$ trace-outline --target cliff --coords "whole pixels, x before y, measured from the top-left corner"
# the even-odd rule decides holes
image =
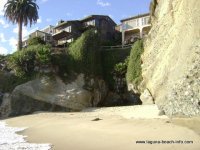
[[[152,28],[145,42],[144,47],[144,52],[142,58],[143,62],[142,69],[143,83],[150,92],[155,102],[161,110],[164,110],[167,115],[182,115],[191,116],[200,114],[200,8],[200,0],[157,0],[158,3],[155,10],[154,16],[152,19]]]

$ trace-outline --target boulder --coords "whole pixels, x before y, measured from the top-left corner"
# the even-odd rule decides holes
[[[141,100],[143,105],[150,105],[154,104],[154,101],[152,96],[148,89],[145,89],[143,93],[141,94],[140,99]]]
[[[54,110],[63,111],[78,111],[88,107],[95,106],[100,102],[104,94],[102,93],[104,87],[97,83],[100,86],[89,90],[87,88],[87,84],[85,83],[85,79],[83,74],[79,74],[75,80],[67,83],[65,83],[58,77],[52,78],[45,76],[26,83],[18,86],[15,88],[10,97],[11,101],[11,111],[10,115],[13,116],[31,113],[37,111],[56,111]]]
[[[3,96],[1,105],[0,106],[0,118],[4,118],[8,117],[11,111],[11,109],[10,105],[11,107],[10,102],[10,94],[9,93],[5,93]]]

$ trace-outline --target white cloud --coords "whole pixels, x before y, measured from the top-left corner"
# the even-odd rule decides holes
[[[13,37],[12,36],[9,40],[9,45],[11,46],[12,50],[10,53],[12,53],[16,51],[17,49],[17,39]]]
[[[47,22],[51,22],[53,20],[51,18],[47,18],[46,21]]]
[[[0,5],[0,16],[3,16],[4,15],[4,11],[3,11],[5,3],[8,1],[6,0],[1,0]]]
[[[0,19],[0,23],[3,27],[4,28],[8,28],[9,27],[9,23],[8,25],[1,17]]]
[[[49,0],[41,0],[41,3],[45,3]]]
[[[22,39],[23,39],[31,33],[39,29],[38,28],[38,27],[32,29],[28,31],[26,27],[23,27],[22,35]],[[18,27],[16,27],[13,29],[13,33],[19,34],[18,33]]]
[[[4,55],[8,54],[8,50],[5,48],[0,46],[0,54],[6,54]]]
[[[101,0],[97,0],[97,5],[101,6],[102,7],[106,7],[112,5],[108,2],[105,2]]]
[[[0,33],[0,42],[6,42],[5,38],[3,33]]]
[[[37,18],[37,23],[42,23],[42,17],[40,16],[38,20]]]

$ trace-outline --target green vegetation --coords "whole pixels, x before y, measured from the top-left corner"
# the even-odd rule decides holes
[[[106,50],[102,50],[101,55],[102,61],[103,75],[104,79],[108,84],[110,89],[113,89],[114,85],[113,73],[115,65],[119,63],[124,62],[124,61],[127,57],[128,56],[130,55],[130,48],[125,48],[123,49],[116,49]]]
[[[127,76],[127,81],[132,83],[136,85],[140,85],[139,84],[142,80],[142,76],[141,59],[141,54],[142,54],[144,50],[143,46],[143,42],[142,40],[138,40],[133,46],[131,50],[130,58],[129,60],[127,72],[126,78]]]
[[[94,29],[90,29],[82,34],[82,36],[69,46],[68,50],[69,58],[68,65],[68,69],[77,73],[83,73],[89,75],[100,75],[101,73],[101,61],[99,55],[100,57],[100,42],[98,33]]]
[[[43,45],[46,44],[44,40],[40,37],[32,37],[34,38],[29,38],[28,40],[28,44],[29,46],[34,45],[38,45],[39,44]]]
[[[40,66],[41,65],[45,65],[49,64],[51,60],[50,55],[51,47],[48,45],[35,45],[33,46],[29,46],[29,47],[24,49],[20,51],[18,51],[11,55],[8,59],[8,64],[9,68],[10,68],[15,71],[15,75],[19,77],[27,76],[31,76],[35,72],[34,69],[36,65]]]
[[[39,7],[38,6],[36,3],[36,0],[8,0],[4,7],[5,11],[5,12],[4,16],[10,21],[14,24],[18,24],[19,29],[18,36],[18,50],[21,50],[22,48],[22,25],[27,26],[28,22],[30,25],[30,26],[34,23],[36,23],[38,18],[38,11],[37,11]]]
[[[0,90],[4,91],[8,91],[12,90],[15,86],[23,83],[33,79],[37,76],[41,74],[41,70],[43,67],[46,68],[53,67],[57,74],[64,79],[67,80],[69,79],[75,74],[83,73],[88,76],[98,76],[103,77],[108,84],[111,90],[114,88],[114,84],[113,73],[124,76],[126,74],[128,62],[128,57],[130,53],[131,48],[124,48],[120,49],[118,48],[114,49],[106,50],[101,49],[101,44],[99,36],[95,29],[91,29],[86,31],[75,41],[68,46],[65,50],[61,51],[53,51],[50,45],[46,45],[38,44],[39,39],[31,39],[32,45],[31,43],[28,47],[14,53],[6,58],[8,68],[12,70],[16,75],[9,74],[8,72],[9,76],[5,76],[5,72],[1,72],[0,77],[0,82],[4,83],[0,86]],[[4,60],[5,56],[0,56],[0,60]],[[2,82],[3,79],[6,82]]]
[[[24,83],[30,80],[32,79],[28,77],[19,77],[14,75],[8,74],[10,73],[5,73],[1,71],[0,72],[0,92],[6,93],[7,92],[11,92],[16,86]]]
[[[115,65],[114,68],[114,73],[118,76],[124,76],[126,74],[129,61],[129,57],[127,57],[124,62],[121,62]]]

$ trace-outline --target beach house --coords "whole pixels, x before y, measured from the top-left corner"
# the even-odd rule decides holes
[[[138,39],[142,38],[146,35],[147,35],[151,27],[151,25],[149,21],[150,17],[150,14],[149,13],[143,14],[135,16],[121,20],[120,30],[122,34],[122,45],[132,43]]]
[[[109,16],[99,15],[91,15],[79,20],[64,21],[62,20],[57,23],[57,26],[54,27],[53,38],[56,43],[55,42],[55,46],[59,46],[64,44],[69,43],[73,41],[79,37],[83,32],[89,28],[94,28],[98,30],[100,34],[101,40],[104,41],[111,40],[115,38],[115,28],[116,24]]]
[[[40,37],[47,43],[48,43],[52,44],[53,42],[53,36],[52,38],[53,30],[54,26],[50,25],[41,30],[37,30],[31,33],[27,36],[23,38],[22,47],[26,47],[28,44],[28,40],[29,38]]]

